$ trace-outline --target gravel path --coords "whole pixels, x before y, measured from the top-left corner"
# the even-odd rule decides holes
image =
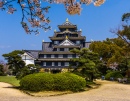
[[[119,84],[114,82],[104,81],[98,81],[101,82],[103,85],[97,89],[94,89],[92,90],[79,93],[69,94],[57,96],[45,97],[34,97],[27,95],[16,89],[10,87],[13,87],[9,84],[0,82],[0,101],[130,101],[130,85]]]

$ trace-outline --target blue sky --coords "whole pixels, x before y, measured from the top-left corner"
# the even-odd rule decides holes
[[[123,13],[130,12],[130,0],[106,0],[106,2],[102,5],[100,7],[96,7],[92,4],[88,6],[84,5],[82,5],[82,10],[81,15],[71,15],[67,14],[63,5],[61,4],[47,4],[51,6],[51,7],[49,11],[49,14],[46,15],[49,16],[49,17],[51,21],[50,25],[52,28],[53,29],[45,33],[42,29],[40,32],[41,34],[37,36],[36,36],[33,34],[30,35],[26,34],[21,26],[20,22],[21,20],[21,11],[19,10],[12,15],[7,14],[6,11],[0,11],[0,60],[3,60],[2,54],[12,52],[10,51],[16,50],[20,50],[24,49],[29,50],[41,50],[42,46],[42,40],[46,41],[50,41],[48,37],[53,35],[53,33],[55,29],[58,30],[57,25],[61,24],[65,22],[66,18],[68,18],[71,23],[76,24],[77,24],[78,28],[78,29],[82,29],[82,35],[86,36],[86,41],[90,41],[92,38],[94,41],[99,40],[104,40],[107,38],[112,38],[117,36],[113,34],[109,31],[112,27],[113,29],[117,27],[121,24],[121,17]],[[17,4],[16,7],[18,7]]]

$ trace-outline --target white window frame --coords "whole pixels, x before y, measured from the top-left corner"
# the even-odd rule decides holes
[[[80,44],[81,43],[78,39],[78,41],[76,41],[76,44]]]
[[[60,48],[57,48],[57,51],[60,51]]]
[[[69,48],[64,48],[65,51],[69,51]]]
[[[59,58],[63,58],[63,54],[59,54],[58,57]]]
[[[65,64],[65,66],[69,66],[69,62],[65,62],[64,66]]]
[[[68,58],[72,58],[72,54],[68,54]]]
[[[61,66],[61,62],[58,62],[58,66]]]
[[[47,56],[48,55],[44,54],[44,58],[47,58]]]
[[[76,54],[76,58],[79,58],[79,55]]]
[[[46,62],[43,62],[43,66],[46,66]]]
[[[51,58],[55,58],[55,55],[53,54],[52,53]]]
[[[58,44],[60,42],[58,41],[54,41],[54,44]]]
[[[55,62],[52,62],[52,66],[55,66]]]

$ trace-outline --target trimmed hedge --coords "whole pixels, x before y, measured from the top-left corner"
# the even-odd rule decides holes
[[[74,91],[78,91],[83,90],[86,85],[86,83],[85,79],[77,75],[70,73],[60,73],[56,74],[42,73],[37,73],[35,74],[31,74],[26,76],[21,79],[20,83],[20,87],[23,89],[31,91],[68,91],[66,90]]]
[[[122,74],[118,71],[111,71],[107,73],[105,77],[106,80],[110,80],[111,77],[113,77],[115,81],[117,78],[123,78]]]

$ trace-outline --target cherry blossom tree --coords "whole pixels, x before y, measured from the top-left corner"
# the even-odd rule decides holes
[[[64,4],[66,10],[68,14],[72,15],[76,14],[80,14],[81,10],[82,10],[81,5],[84,4],[88,5],[92,3],[95,5],[93,6],[99,6],[105,2],[105,0],[0,0],[0,10],[4,11],[5,10],[6,10],[8,14],[13,14],[16,10],[17,12],[17,8],[14,7],[14,3],[16,3],[20,6],[22,14],[21,24],[27,34],[36,33],[34,34],[39,34],[40,32],[39,33],[39,28],[44,29],[46,31],[52,28],[49,25],[49,21],[50,23],[49,17],[46,17],[46,13],[47,14],[50,7],[49,6],[45,7],[42,7],[42,5],[44,2],[55,3],[60,4],[58,3]]]

